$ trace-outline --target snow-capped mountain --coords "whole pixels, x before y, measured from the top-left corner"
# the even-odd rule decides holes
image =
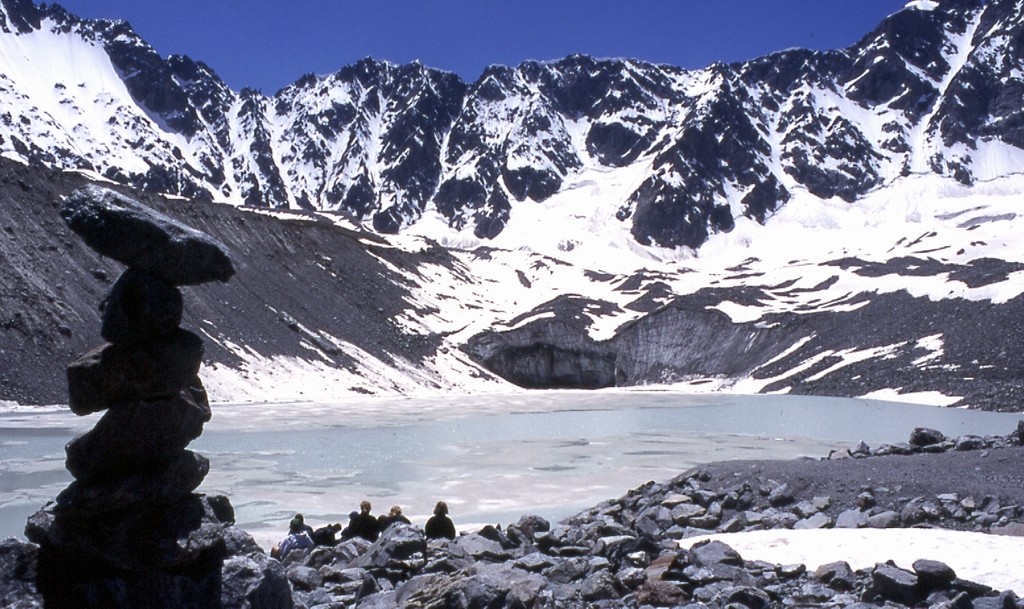
[[[583,56],[488,69],[474,82],[417,64],[401,66],[366,59],[330,75],[306,77],[272,95],[229,89],[210,67],[181,56],[162,58],[124,22],[88,21],[28,0],[0,0],[0,155],[0,189],[8,196],[7,293],[1,291],[0,350],[29,365],[0,370],[0,400],[52,401],[57,384],[36,390],[46,363],[88,345],[79,334],[96,313],[67,286],[96,293],[117,272],[74,246],[45,202],[88,178],[223,205],[165,204],[242,253],[238,282],[191,306],[207,339],[210,392],[218,399],[289,399],[300,386],[306,398],[348,391],[379,393],[503,388],[503,378],[530,387],[591,387],[684,384],[691,390],[778,391],[880,397],[912,392],[931,402],[1019,409],[1024,388],[1021,347],[1024,312],[1024,218],[1018,210],[1024,177],[1024,0],[914,0],[850,48],[824,53],[793,49],[748,62],[690,71],[631,60],[598,60]],[[66,283],[47,280],[71,256]],[[23,176],[7,165],[28,164]]]
[[[38,7],[27,0],[0,2],[0,95],[5,111],[0,122],[0,149],[5,155],[60,168],[86,169],[142,190],[266,207],[339,211],[364,227],[395,234],[436,212],[451,229],[489,239],[499,234],[518,210],[547,200],[587,169],[640,169],[641,179],[617,200],[608,224],[628,231],[643,245],[699,247],[711,233],[730,231],[740,216],[762,221],[797,192],[852,201],[912,174],[934,173],[968,184],[1005,175],[1024,159],[1021,58],[1022,3],[1016,0],[913,2],[849,49],[825,53],[791,50],[750,62],[691,71],[634,61],[571,56],[560,61],[488,68],[475,83],[417,64],[398,66],[368,59],[324,77],[310,75],[269,97],[252,90],[231,91],[209,67],[177,55],[163,59],[124,22],[80,20],[56,6]]]

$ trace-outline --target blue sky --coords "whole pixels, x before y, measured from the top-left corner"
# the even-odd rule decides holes
[[[403,63],[418,59],[428,66],[455,72],[471,82],[490,64],[516,65],[527,59],[551,60],[577,52],[600,57],[626,57],[701,69],[714,62],[744,60],[791,47],[831,49],[852,45],[890,13],[902,8],[907,0],[503,0],[179,0],[168,2],[151,0],[58,0],[67,10],[82,17],[126,19],[161,55],[184,54],[208,64],[234,89],[250,86],[271,94],[306,73],[329,74],[366,56]]]

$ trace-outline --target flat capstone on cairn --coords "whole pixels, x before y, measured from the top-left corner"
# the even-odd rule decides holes
[[[198,374],[203,354],[202,339],[180,326],[184,305],[179,287],[229,279],[235,271],[224,247],[210,237],[111,190],[90,186],[69,195],[59,211],[65,221],[93,250],[128,266],[100,304],[102,337],[108,342],[73,361],[67,369],[70,408],[77,416],[106,411],[93,428],[66,444],[66,466],[75,480],[52,501],[29,519],[24,534],[39,546],[38,587],[47,607],[83,608],[256,606],[243,599],[259,586],[267,606],[290,606],[290,591],[284,576],[274,578],[272,562],[260,558],[261,550],[249,536],[233,526],[233,509],[226,497],[208,497],[194,492],[209,471],[209,460],[185,447],[200,435],[212,412]],[[236,579],[225,584],[223,572],[232,560],[253,561],[251,587]]]

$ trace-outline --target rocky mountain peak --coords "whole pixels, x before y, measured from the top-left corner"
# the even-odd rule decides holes
[[[516,67],[490,66],[474,83],[416,62],[404,65],[366,58],[326,76],[307,75],[270,97],[255,91],[232,92],[210,67],[181,56],[162,58],[123,22],[77,20],[68,15],[51,35],[97,45],[127,91],[127,98],[100,102],[74,88],[70,74],[47,102],[25,88],[11,69],[2,94],[11,119],[0,123],[2,151],[55,167],[93,169],[112,179],[145,189],[243,204],[338,211],[371,231],[403,231],[436,210],[452,230],[487,240],[501,234],[520,206],[546,202],[567,193],[591,171],[612,178],[621,170],[643,172],[630,191],[604,194],[615,199],[605,220],[608,230],[627,231],[640,243],[664,247],[699,247],[713,234],[730,231],[740,217],[764,222],[796,193],[851,202],[913,174],[939,174],[966,184],[996,178],[1024,141],[1019,97],[1024,85],[1021,0],[918,1],[895,13],[850,48],[828,52],[789,50],[751,61],[693,71],[625,59],[597,59],[579,54],[548,62],[527,61]],[[45,8],[24,0],[3,0],[3,36],[38,26]],[[48,111],[55,103],[80,107],[79,118]],[[112,121],[86,119],[107,112],[109,102],[118,106]]]
[[[32,0],[0,0],[0,30],[6,33],[28,33],[40,27],[41,11]]]

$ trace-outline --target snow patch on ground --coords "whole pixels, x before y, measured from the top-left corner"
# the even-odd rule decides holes
[[[924,392],[915,392],[901,393],[899,388],[890,388],[875,391],[862,395],[861,398],[865,399],[926,405],[947,406],[954,404],[960,400],[962,396],[948,396],[936,391]]]
[[[956,531],[911,528],[878,530],[869,529],[772,530],[710,535],[683,539],[679,545],[685,549],[703,540],[712,539],[728,544],[746,560],[763,560],[778,564],[805,564],[810,572],[822,565],[845,560],[855,570],[892,560],[900,567],[910,570],[913,562],[919,559],[939,560],[952,567],[960,578],[982,583],[998,590],[1012,590],[1018,594],[1024,594],[1024,555],[1020,553],[1021,538],[1015,537]]]

